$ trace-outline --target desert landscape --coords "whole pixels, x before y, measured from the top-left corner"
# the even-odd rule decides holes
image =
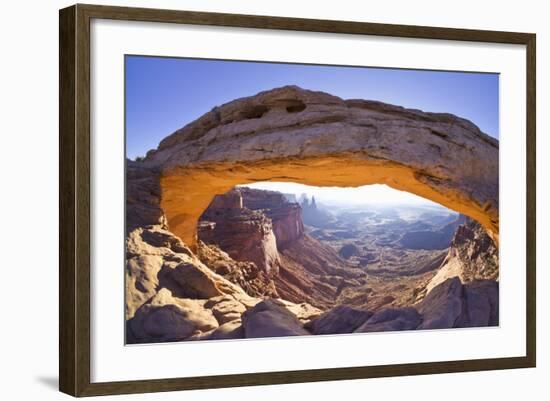
[[[450,114],[429,113],[369,100],[344,100],[329,94],[288,85],[223,104],[170,135],[144,157],[126,161],[126,234],[125,299],[126,343],[131,344],[202,340],[214,340],[499,326],[498,195],[498,140],[481,132],[472,122]],[[382,185],[431,200],[431,205],[408,205],[330,202],[307,193],[300,194],[255,188],[256,183],[300,183],[312,187],[357,188],[367,185]]]

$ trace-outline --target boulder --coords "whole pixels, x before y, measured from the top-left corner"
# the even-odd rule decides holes
[[[196,259],[178,258],[175,264],[169,262],[164,264],[158,275],[160,286],[171,290],[177,296],[183,298],[195,298],[206,299],[219,296],[223,294],[244,293],[242,289],[222,277],[213,272]]]
[[[316,307],[304,302],[300,303],[294,303],[283,300],[285,308],[298,318],[298,319],[303,325],[309,322],[313,319],[321,315],[323,312],[322,310]]]
[[[141,306],[136,312],[133,318],[128,321],[127,327],[129,331],[127,338],[129,343],[144,343],[159,342],[180,341],[194,335],[216,329],[219,325],[217,321],[210,310],[204,308],[204,301],[188,299],[182,299],[173,297],[169,290],[163,288],[148,302]]]
[[[242,316],[242,324],[244,328],[245,338],[271,337],[294,336],[306,335],[311,334],[303,328],[302,324],[295,315],[288,310],[281,302],[273,299],[266,299],[247,311]]]
[[[389,308],[383,309],[377,312],[364,323],[355,330],[356,333],[377,332],[413,330],[417,328],[422,321],[422,317],[414,307],[404,307],[402,308]]]
[[[244,333],[244,329],[242,323],[240,319],[236,319],[227,322],[221,325],[207,336],[205,339],[212,340],[240,339],[245,337]]]
[[[251,309],[255,306],[262,301],[262,299],[249,296],[246,294],[235,293],[231,296],[239,302],[244,305],[247,310]]]
[[[339,305],[307,323],[305,327],[314,334],[338,334],[351,333],[368,320],[373,314],[372,312],[359,309],[343,305]]]
[[[229,297],[224,297],[221,301],[216,303],[211,309],[215,317],[220,325],[235,320],[240,320],[242,314],[246,311],[246,307],[241,303],[234,299]]]
[[[475,327],[498,326],[499,322],[499,286],[498,282],[490,280],[476,280],[464,285],[464,312],[455,324],[455,327]]]
[[[423,317],[423,322],[417,329],[442,329],[455,327],[455,323],[463,313],[463,286],[458,276],[447,280],[441,284],[433,288],[424,299],[416,307]]]

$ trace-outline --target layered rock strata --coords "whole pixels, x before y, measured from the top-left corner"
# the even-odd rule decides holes
[[[243,204],[246,208],[263,212],[272,221],[273,231],[276,238],[277,248],[281,251],[290,244],[299,239],[304,235],[304,226],[300,207],[297,203],[288,201],[287,197],[278,192],[252,189],[243,187],[239,189],[243,197]]]
[[[277,275],[280,263],[272,222],[265,214],[244,207],[240,190],[233,190],[225,194],[216,196],[211,204],[202,215],[202,221],[199,225],[199,235],[201,240],[208,244],[216,244],[232,258],[238,261],[248,261],[253,262],[261,269],[269,275]]]

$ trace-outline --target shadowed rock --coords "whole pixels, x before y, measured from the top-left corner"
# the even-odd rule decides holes
[[[422,317],[415,308],[409,307],[405,307],[403,308],[389,308],[378,311],[362,325],[354,331],[357,333],[376,332],[412,330],[417,328],[422,321]]]
[[[246,338],[270,337],[291,336],[308,335],[310,333],[304,329],[301,323],[296,316],[289,311],[283,304],[273,299],[266,299],[249,310],[242,315],[242,322]]]
[[[476,280],[463,285],[458,277],[454,277],[433,288],[423,301],[416,307],[423,316],[423,322],[417,329],[439,329],[463,327],[475,327],[496,326],[499,322],[499,311],[498,307],[499,287],[497,282],[489,280]]]
[[[157,225],[163,228],[167,228],[165,214],[160,207],[161,188],[159,178],[159,170],[152,168],[148,168],[141,163],[126,159],[126,227],[127,233],[138,227],[153,225]]]
[[[418,311],[423,315],[423,322],[418,329],[441,329],[454,327],[456,322],[463,311],[463,287],[459,278],[454,277],[435,287],[417,307]]]
[[[328,311],[304,326],[313,333],[311,334],[338,334],[351,333],[353,332],[373,315],[373,312],[358,309],[343,305],[339,305]]]
[[[240,319],[236,320],[233,320],[223,324],[215,330],[205,339],[214,340],[239,339],[244,338],[244,330]]]
[[[454,327],[473,327],[498,326],[499,322],[499,286],[497,282],[489,280],[477,280],[464,285],[464,298],[465,300],[463,313],[456,323]]]
[[[211,331],[219,326],[211,311],[204,308],[204,301],[187,299],[181,299],[173,297],[168,289],[161,289],[152,299],[137,310],[134,316],[128,323],[127,327],[129,332],[127,338],[129,343],[180,341],[194,334]]]

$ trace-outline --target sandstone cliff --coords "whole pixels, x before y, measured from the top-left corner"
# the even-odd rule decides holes
[[[211,204],[205,211],[201,217],[201,221],[199,225],[199,238],[207,244],[216,244],[232,258],[238,261],[246,261],[253,262],[261,269],[269,275],[277,275],[279,269],[280,261],[272,221],[264,214],[244,207],[240,190],[236,189],[225,194],[216,196]]]
[[[477,280],[491,280],[498,281],[499,277],[499,270],[498,249],[483,227],[478,223],[471,219],[467,218],[462,218],[462,224],[458,226],[452,241],[447,255],[436,275],[427,285],[426,290],[428,293],[435,287],[449,278],[458,277],[463,283],[467,283]]]
[[[239,189],[243,197],[243,204],[246,208],[263,212],[268,217],[271,219],[278,250],[282,250],[288,245],[302,237],[304,233],[304,226],[300,206],[294,202],[290,202],[285,195],[278,192],[252,189],[243,187]]]

